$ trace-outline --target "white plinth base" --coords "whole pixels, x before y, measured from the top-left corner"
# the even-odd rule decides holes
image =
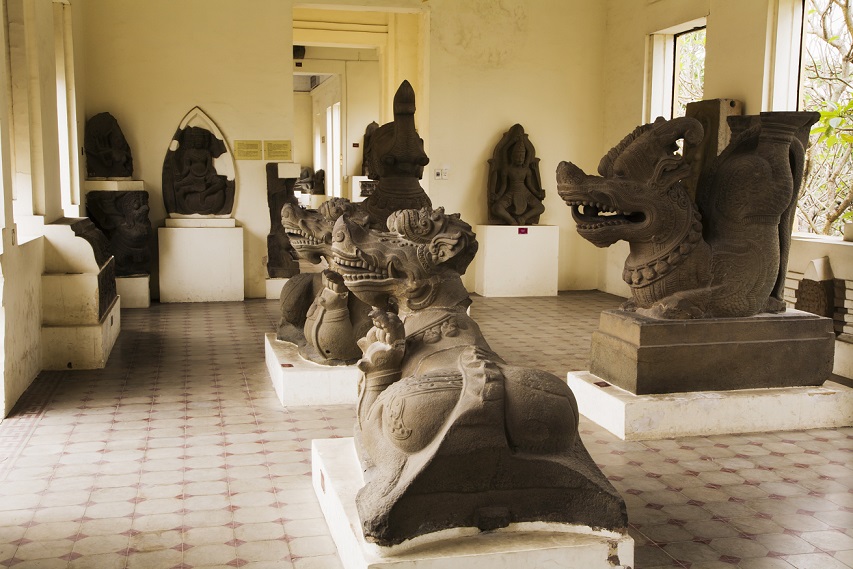
[[[494,297],[542,296],[557,296],[558,277],[559,226],[526,226],[477,225],[475,230],[480,247],[475,260],[475,292],[481,296]]]
[[[634,566],[634,543],[631,537],[613,532],[593,531],[590,527],[539,523],[515,524],[497,531],[480,532],[475,528],[452,529],[415,539],[392,548],[381,547],[365,541],[355,503],[356,494],[363,484],[362,471],[356,455],[352,437],[340,439],[315,439],[312,443],[312,473],[314,487],[344,569],[474,569],[491,568],[538,569],[546,567],[553,569],[627,569]]]
[[[129,178],[125,179],[116,179],[96,178],[94,179],[88,179],[83,182],[83,189],[85,194],[91,191],[145,191],[144,180],[134,180]]]
[[[299,354],[297,346],[291,343],[277,340],[275,333],[266,333],[265,338],[265,358],[269,374],[282,406],[353,404],[357,403],[357,385],[361,372],[355,365],[341,366],[325,366],[306,360]]]
[[[150,275],[144,275],[132,277],[117,277],[116,282],[117,294],[122,298],[122,308],[146,308],[150,307],[150,288],[149,283],[150,279]]]
[[[287,278],[266,278],[266,299],[279,299],[280,297],[281,291],[286,282],[290,279]]]
[[[568,372],[568,384],[576,397],[581,414],[624,440],[649,440],[707,435],[841,427],[853,425],[853,389],[830,381],[819,387],[801,387],[682,393],[659,395],[636,395],[617,387],[586,371]]]
[[[158,229],[160,261],[160,302],[187,302],[242,301],[244,296],[243,228],[209,227],[167,227]]]
[[[99,369],[104,367],[120,331],[121,297],[117,297],[99,323],[87,325],[61,325],[57,326],[47,325],[42,326],[42,368],[47,370],[86,369]]]

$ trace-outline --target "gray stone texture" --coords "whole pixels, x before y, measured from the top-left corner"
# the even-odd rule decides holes
[[[542,187],[539,166],[540,159],[535,156],[535,149],[520,124],[515,124],[504,134],[494,149],[493,156],[489,161],[488,194],[489,223],[501,225],[535,225],[544,211],[545,192]]]

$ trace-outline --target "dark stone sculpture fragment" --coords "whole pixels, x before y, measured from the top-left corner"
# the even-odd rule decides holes
[[[214,165],[214,159],[225,153],[227,149],[224,141],[219,139],[209,130],[199,127],[188,126],[182,129],[178,129],[164,161],[163,172],[163,196],[167,212],[184,215],[194,214],[211,215],[230,215],[234,203],[235,183],[224,175],[218,174]]]
[[[370,218],[372,226],[383,229],[387,218],[392,212],[402,209],[431,206],[431,202],[419,182],[423,175],[423,169],[430,162],[424,150],[424,145],[415,128],[414,118],[415,108],[415,92],[408,81],[403,81],[395,94],[393,104],[394,120],[374,130],[370,140],[370,148],[367,156],[369,176],[373,179],[378,179],[379,183],[376,188],[362,204]]]
[[[537,224],[544,209],[543,201],[545,197],[538,166],[540,159],[535,156],[535,150],[521,124],[514,124],[503,136],[494,151],[493,158],[489,160],[488,196],[489,216],[490,223],[506,225],[522,225]]]
[[[309,193],[312,195],[326,195],[325,172],[323,169],[319,169],[314,173],[312,182]]]
[[[116,263],[110,251],[109,241],[102,231],[98,228],[89,217],[83,218],[62,218],[55,223],[69,225],[75,235],[87,241],[92,248],[96,263],[101,269],[98,274],[98,319],[103,318],[117,297],[116,279]]]
[[[93,191],[86,194],[86,206],[88,215],[109,240],[109,250],[115,258],[115,276],[124,277],[149,274],[151,267],[151,246],[152,228],[149,218],[148,193],[142,189],[134,191]]]
[[[108,111],[94,115],[87,121],[84,139],[84,149],[86,157],[87,177],[92,178],[122,178],[131,177],[133,172],[133,163],[131,150],[116,119]]]
[[[267,195],[271,227],[267,239],[267,270],[269,278],[287,278],[299,273],[298,257],[288,238],[285,230],[281,223],[281,214],[282,208],[286,203],[299,204],[294,193],[295,178],[278,178],[278,163],[266,163]]]
[[[307,166],[301,168],[299,178],[295,180],[294,190],[303,193],[308,194],[312,193],[314,182],[314,172],[312,168]]]
[[[349,292],[340,276],[330,269],[317,273],[303,273],[290,278],[283,287],[280,298],[281,317],[277,332],[277,339],[296,344],[305,359],[328,365],[352,364],[362,356],[356,341],[365,335],[371,324],[368,315],[370,308]],[[281,225],[299,256],[316,265],[324,261],[331,265],[332,257],[332,226],[341,215],[356,213],[357,207],[343,198],[333,198],[314,210],[309,210],[289,202],[281,209]]]
[[[457,527],[474,527],[487,532],[516,522],[541,521],[582,525],[623,531],[627,524],[626,505],[589,456],[578,434],[578,405],[565,381],[547,372],[508,364],[492,351],[474,320],[465,313],[471,301],[460,277],[474,257],[478,246],[471,228],[456,215],[446,215],[441,208],[393,212],[387,220],[388,232],[368,228],[367,220],[345,215],[336,220],[333,235],[334,267],[350,291],[375,308],[371,313],[374,325],[360,343],[365,354],[358,364],[364,375],[360,385],[356,439],[367,482],[358,493],[356,503],[366,539],[387,547],[424,534]]]
[[[686,144],[700,144],[704,132],[698,120],[686,117],[639,126],[601,160],[598,176],[587,175],[572,163],[562,162],[557,169],[558,192],[571,209],[580,235],[601,248],[622,240],[630,242],[630,252],[622,276],[632,289],[632,299],[622,308],[657,318],[698,318],[751,316],[761,312],[784,312],[783,290],[796,201],[803,174],[804,151],[809,127],[818,119],[818,113],[776,112],[750,117],[729,117],[733,140],[699,179],[695,204],[681,182],[690,173],[690,164],[675,153],[677,140],[683,138]]]

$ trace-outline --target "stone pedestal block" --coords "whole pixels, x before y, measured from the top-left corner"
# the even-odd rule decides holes
[[[207,224],[212,222],[229,221],[216,219],[194,220],[166,220],[180,223],[184,226],[159,228],[160,276],[160,302],[189,302],[242,301],[244,297],[243,227],[185,226],[191,222]]]
[[[287,278],[267,278],[265,282],[265,299],[279,299],[281,294],[281,290],[289,279]]]
[[[115,297],[112,304],[101,318],[90,324],[62,325],[42,325],[42,366],[44,370],[97,369],[105,367],[106,363],[120,331],[120,297]]]
[[[142,275],[131,277],[116,277],[116,284],[117,291],[122,300],[122,308],[148,308],[150,305],[150,275]]]
[[[135,180],[129,179],[125,180],[107,179],[97,179],[95,180],[85,180],[82,185],[84,193],[85,194],[91,191],[145,191],[144,180]]]
[[[344,569],[478,569],[488,567],[510,567],[514,569],[627,569],[634,566],[634,543],[630,535],[607,531],[597,531],[585,526],[572,526],[540,522],[516,524],[496,531],[480,532],[475,528],[459,528],[428,534],[393,547],[381,547],[365,541],[355,503],[356,494],[363,484],[362,470],[356,455],[353,438],[312,440],[312,469],[314,488]]]
[[[593,335],[591,346],[590,372],[610,383],[637,395],[821,385],[829,376],[833,367],[834,336],[830,319],[795,310],[779,314],[762,314],[745,318],[681,320],[658,320],[619,310],[602,311],[599,329]]]
[[[44,227],[45,247],[45,268],[42,277],[42,368],[47,369],[92,369],[104,367],[120,330],[119,300],[116,294],[115,261],[108,251],[107,239],[88,218],[63,218]]]
[[[480,247],[474,261],[475,269],[475,292],[481,296],[494,297],[544,296],[553,296],[557,294],[558,282],[558,265],[559,227],[539,225],[521,226],[491,225],[477,225],[475,230]]]
[[[354,404],[358,401],[357,385],[362,372],[354,365],[340,366],[325,366],[304,359],[298,352],[298,347],[294,344],[277,340],[275,333],[266,333],[265,338],[265,358],[269,374],[278,398],[283,406]]]
[[[649,395],[637,395],[621,389],[586,371],[568,373],[568,383],[577,400],[580,413],[623,440],[650,440],[710,435],[842,427],[853,425],[853,389],[828,380],[821,387],[797,387],[695,392]]]

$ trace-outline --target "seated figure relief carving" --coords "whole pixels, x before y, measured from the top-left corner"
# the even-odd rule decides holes
[[[98,228],[102,230],[109,240],[109,251],[114,256],[116,276],[122,277],[149,274],[151,266],[151,248],[152,228],[149,218],[148,193],[144,191],[91,191],[86,194],[86,204],[87,212]]]
[[[298,255],[314,264],[329,258],[331,229],[336,220],[343,214],[361,218],[371,227],[385,230],[388,214],[399,209],[424,207],[431,204],[419,181],[429,160],[423,149],[423,141],[418,135],[414,125],[415,100],[412,86],[404,80],[394,98],[394,121],[371,130],[370,150],[366,158],[371,175],[379,179],[377,188],[365,201],[355,204],[341,198],[332,198],[316,210],[306,209],[289,203],[282,208],[282,225]],[[337,365],[355,362],[362,354],[357,342],[370,327],[369,307],[352,295],[336,273],[327,270],[319,274],[302,274],[290,279],[283,287],[280,298],[281,317],[276,338],[297,344],[303,356],[318,363]]]
[[[545,209],[543,203],[545,192],[542,188],[538,165],[540,160],[535,155],[535,150],[521,124],[515,124],[503,136],[494,151],[493,158],[489,160],[488,197],[490,222],[509,225],[520,225],[537,224],[541,215]]]
[[[179,214],[225,215],[230,214],[234,201],[235,183],[224,175],[218,174],[213,160],[225,153],[227,149],[225,143],[208,130],[202,127],[188,126],[177,131],[172,144],[164,162],[163,175],[163,195],[167,212]]]
[[[658,121],[636,128],[601,160],[598,176],[588,175],[572,163],[562,162],[557,169],[558,193],[571,208],[580,235],[601,248],[623,239],[630,244],[630,253],[625,262],[623,278],[632,289],[632,298],[622,308],[657,318],[745,317],[764,312],[784,312],[783,291],[796,201],[802,179],[804,155],[809,127],[818,119],[817,113],[777,112],[751,117],[728,117],[732,132],[731,142],[698,181],[696,203],[690,198],[682,181],[690,172],[690,164],[675,152],[679,138],[696,146],[704,137],[700,122],[688,117]]]
[[[365,471],[365,485],[357,494],[357,506],[366,539],[382,545],[393,545],[417,536],[458,526],[491,530],[521,522],[541,521],[622,530],[627,524],[625,504],[591,459],[578,436],[578,407],[565,381],[549,373],[506,363],[492,351],[473,319],[465,312],[471,301],[460,277],[474,258],[478,245],[470,226],[455,215],[446,215],[442,209],[421,208],[396,211],[387,218],[387,231],[374,230],[362,216],[341,216],[335,223],[332,238],[335,271],[341,274],[348,289],[372,307],[397,306],[397,312],[377,307],[371,313],[374,325],[360,343],[365,354],[358,364],[363,373],[359,388],[356,435],[357,449]]]

